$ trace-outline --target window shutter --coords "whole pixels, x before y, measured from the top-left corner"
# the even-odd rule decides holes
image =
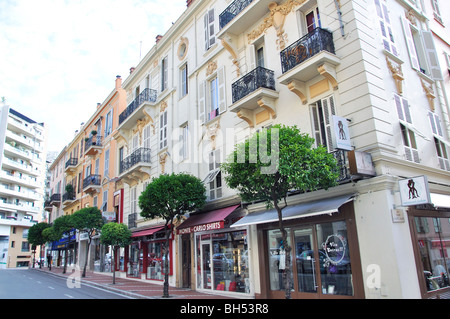
[[[220,114],[226,111],[227,106],[226,103],[226,95],[225,76],[225,67],[221,67],[218,71],[218,96],[219,112]]]
[[[420,71],[420,68],[418,60],[417,54],[414,43],[413,37],[411,32],[410,25],[407,19],[403,17],[401,17],[401,21],[405,37],[410,58],[412,68],[417,70]]]
[[[249,45],[250,61],[248,61],[250,66],[250,70],[252,70],[256,68],[256,61],[255,50],[255,46],[253,45]]]
[[[328,98],[322,100],[322,105],[324,113],[325,121],[325,125],[327,140],[327,147],[329,152],[331,152],[334,150],[333,143],[332,126],[331,128],[332,122],[332,115],[336,115],[335,112],[334,100],[332,96]]]
[[[199,98],[198,102],[199,108],[199,118],[202,124],[203,123],[205,122],[205,104],[206,100],[205,95],[206,85],[206,81],[204,81],[200,83],[199,88]]]
[[[424,47],[428,62],[429,62],[430,70],[431,77],[435,80],[442,81],[443,77],[440,68],[437,52],[434,44],[432,32],[424,30],[421,30],[422,40],[423,38]]]
[[[377,14],[379,18],[380,27],[383,40],[383,45],[386,50],[391,53],[397,56],[399,55],[394,39],[388,11],[385,3],[379,0],[375,0],[376,10],[377,8]]]
[[[204,27],[205,45],[205,51],[209,49],[209,13],[207,12],[204,17]]]
[[[315,105],[311,106],[313,118],[312,124],[313,122],[313,130],[315,138],[316,146],[320,145],[321,143],[321,135],[320,131],[319,120],[318,107]]]

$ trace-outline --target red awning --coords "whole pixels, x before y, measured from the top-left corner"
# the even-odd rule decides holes
[[[132,233],[132,237],[136,237],[147,236],[154,234],[154,233],[163,229],[164,229],[164,226],[157,226],[159,227],[155,227],[151,228],[136,232]]]
[[[180,225],[177,229],[178,234],[184,234],[194,232],[209,230],[220,229],[224,228],[224,222],[225,218],[233,212],[239,205],[236,205],[228,207],[208,212],[192,215],[184,222]]]

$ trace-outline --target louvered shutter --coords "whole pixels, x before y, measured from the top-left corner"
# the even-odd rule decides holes
[[[410,27],[410,23],[409,22],[406,18],[402,16],[401,21],[405,37],[410,58],[412,68],[417,70],[420,71],[420,68],[413,38]]]
[[[437,51],[436,51],[433,39],[433,35],[430,31],[422,30],[421,29],[421,33],[423,41],[425,51],[429,65],[430,69],[430,74],[433,79],[439,81],[443,80],[443,78],[438,59]]]
[[[220,114],[226,111],[227,106],[226,103],[226,94],[225,71],[225,67],[221,67],[218,71],[217,73],[218,81],[218,96],[219,112]]]
[[[205,92],[206,88],[206,81],[204,81],[200,83],[199,88],[199,97],[198,101],[199,113],[199,118],[202,124],[203,123],[205,122],[205,114],[206,100],[206,96]]]

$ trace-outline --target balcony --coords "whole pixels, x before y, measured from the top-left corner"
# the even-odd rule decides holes
[[[138,97],[136,97],[134,101],[130,103],[126,109],[119,115],[119,126],[122,126],[122,128],[130,129],[129,124],[135,125],[137,119],[141,118],[146,115],[143,113],[142,106],[149,105],[155,105],[157,98],[157,91],[147,88],[140,93]]]
[[[76,196],[74,192],[70,192],[70,193],[67,192],[63,194],[62,201],[63,205],[65,206],[69,205],[75,201],[76,201]]]
[[[84,192],[91,195],[100,191],[101,187],[101,176],[99,175],[91,175],[89,176],[83,180],[83,192]]]
[[[236,112],[239,117],[247,121],[247,122],[252,128],[257,120],[255,117],[255,112],[253,111],[264,109],[264,113],[266,113],[274,118],[276,117],[275,104],[275,99],[277,99],[279,94],[275,89],[275,84],[274,71],[261,67],[257,67],[242,77],[232,84],[232,99],[233,103],[229,108],[231,112]]]
[[[150,149],[146,148],[139,148],[130,155],[120,162],[119,173],[119,178],[123,180],[126,183],[130,185],[149,178],[150,177],[151,161],[151,153]]]
[[[330,81],[334,89],[337,89],[337,84],[335,67],[340,64],[340,59],[335,55],[335,51],[332,33],[326,30],[317,27],[316,29],[304,36],[288,47],[280,52],[282,71],[283,75],[279,77],[280,83],[287,85],[297,82],[306,82],[320,75],[322,75]]]
[[[268,0],[234,0],[219,16],[219,20],[220,30],[218,36],[220,39],[225,32],[236,36],[242,33],[243,30],[247,30],[249,28],[257,21],[270,13],[269,6],[270,3],[281,3],[281,0],[272,1]]]
[[[59,207],[61,202],[61,194],[57,193],[55,194],[53,194],[50,198],[50,205]]]
[[[102,137],[98,135],[93,135],[87,139],[85,143],[85,155],[89,155],[91,156],[95,155],[100,152],[101,152],[102,148]]]
[[[71,158],[66,162],[65,167],[65,173],[70,175],[74,173],[78,164],[78,158]]]

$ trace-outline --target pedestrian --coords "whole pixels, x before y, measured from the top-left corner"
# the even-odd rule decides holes
[[[47,259],[48,267],[51,272],[52,257],[51,254],[48,254]]]

